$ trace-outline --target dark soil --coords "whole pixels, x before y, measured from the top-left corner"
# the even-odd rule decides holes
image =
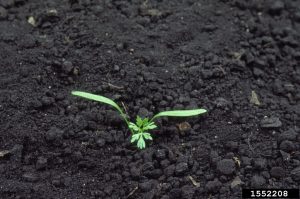
[[[300,0],[231,0],[130,0],[0,0],[0,198],[36,199],[143,198],[148,199],[241,198],[241,188],[299,188],[300,176]],[[139,150],[129,142],[130,135],[124,123],[113,109],[105,105],[80,99],[69,95],[72,90],[86,91],[110,97],[123,104],[132,119],[137,115],[152,115],[163,110],[203,107],[209,110],[208,114],[197,117],[180,119],[164,118],[158,121],[160,129],[153,131],[154,141],[144,150]],[[191,127],[183,132],[178,129],[178,124],[188,122]]]

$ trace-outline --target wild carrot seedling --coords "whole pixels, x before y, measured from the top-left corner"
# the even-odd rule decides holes
[[[168,116],[171,117],[186,117],[199,115],[208,112],[204,109],[181,110],[165,111],[161,112],[153,116],[151,119],[147,118],[142,119],[141,117],[137,116],[136,121],[135,123],[129,121],[124,113],[120,107],[112,100],[103,96],[93,94],[85,92],[77,91],[72,91],[72,95],[104,103],[109,105],[115,108],[120,114],[122,118],[123,118],[132,134],[131,137],[131,143],[137,142],[136,143],[138,148],[143,150],[146,146],[145,140],[152,140],[152,137],[150,133],[148,133],[149,131],[154,129],[158,127],[154,124],[154,120],[160,117]]]

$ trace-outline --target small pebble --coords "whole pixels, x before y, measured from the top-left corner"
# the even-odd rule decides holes
[[[7,10],[3,7],[1,5],[0,7],[0,20],[3,20],[7,18],[8,14]]]
[[[224,159],[220,161],[217,164],[217,170],[222,174],[226,175],[230,175],[234,172],[236,168],[235,167],[235,162],[233,160],[229,159]]]

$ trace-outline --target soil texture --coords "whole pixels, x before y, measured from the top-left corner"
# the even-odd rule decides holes
[[[299,188],[300,174],[300,0],[171,0],[0,0],[0,199],[7,199],[212,199],[222,198],[241,199],[242,188]],[[132,120],[138,115],[147,117],[164,110],[179,109],[206,108],[208,113],[199,117],[183,118],[163,118],[157,121],[159,128],[153,131],[153,142],[147,142],[146,150],[139,150],[130,143],[130,134],[124,122],[113,109],[105,105],[70,96],[72,89],[100,94],[113,99],[123,107]]]

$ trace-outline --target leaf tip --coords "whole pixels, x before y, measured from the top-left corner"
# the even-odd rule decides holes
[[[73,95],[77,95],[79,91],[71,91],[72,96]]]

